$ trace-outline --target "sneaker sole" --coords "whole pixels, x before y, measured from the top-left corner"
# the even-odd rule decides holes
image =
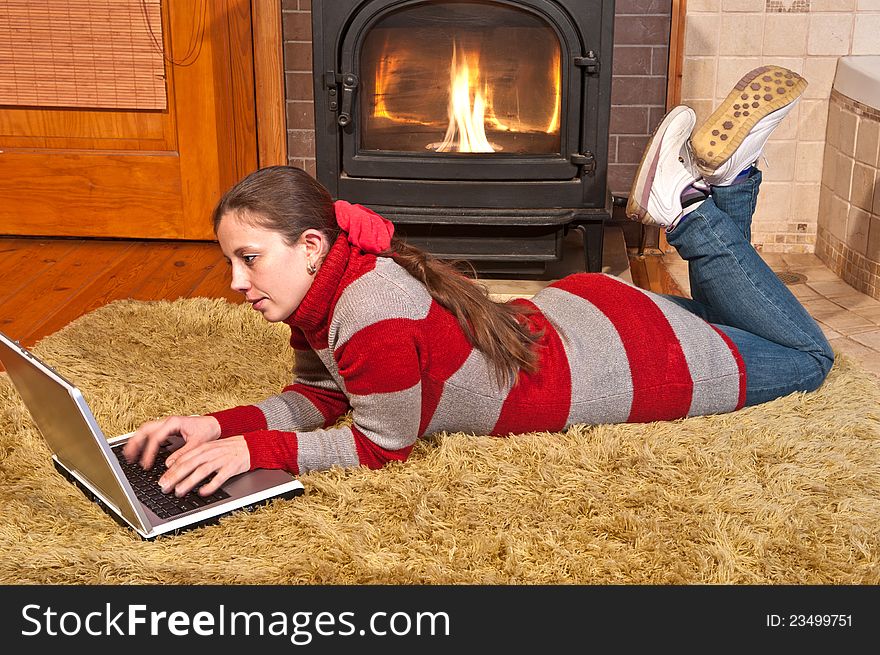
[[[644,152],[636,173],[626,206],[626,214],[628,218],[649,225],[658,224],[650,215],[647,208],[651,185],[656,171],[662,138],[658,138],[664,133],[672,121],[680,114],[691,110],[684,106],[678,106],[669,112],[655,129],[651,136],[648,146]]]
[[[730,158],[759,120],[796,100],[806,88],[807,80],[790,70],[776,66],[763,66],[752,71],[742,78],[710,117],[691,136],[691,148],[697,165],[705,175],[709,175]]]

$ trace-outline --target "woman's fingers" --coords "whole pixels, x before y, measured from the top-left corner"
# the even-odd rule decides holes
[[[129,462],[138,461],[144,469],[152,467],[159,449],[171,436],[180,435],[186,443],[168,458],[167,466],[171,466],[182,456],[205,442],[218,439],[220,435],[220,424],[215,417],[188,416],[170,416],[163,419],[149,421],[140,426],[124,445],[123,454]]]
[[[202,444],[199,443],[186,441],[183,445],[168,456],[165,462],[166,468],[172,468],[176,462]]]
[[[160,447],[172,435],[178,433],[179,428],[175,417],[170,417],[156,422],[145,438],[142,448],[140,463],[143,468],[148,469],[152,467]]]
[[[216,471],[215,475],[199,489],[199,494],[203,496],[207,496],[212,494],[218,490],[226,481],[238,472],[231,463],[225,463],[220,469]]]
[[[138,461],[145,468],[150,468],[153,464],[160,445],[173,433],[168,425],[169,419],[161,421],[150,421],[142,425],[126,443],[123,449],[123,453],[129,462]]]
[[[172,484],[167,493],[171,493],[172,489],[175,495],[179,497],[184,495],[189,492],[197,486],[207,477],[216,471],[211,462],[204,462],[196,465],[192,471],[175,484]],[[163,492],[167,487],[163,486]]]
[[[216,442],[211,442],[190,448],[185,453],[183,447],[175,453],[176,459],[168,465],[168,469],[158,481],[164,493],[174,492],[178,497],[186,494],[208,477],[214,475],[198,492],[202,495],[210,495],[232,476],[248,470],[250,465],[250,459],[246,444],[241,436]]]
[[[131,463],[137,460],[142,450],[144,440],[151,429],[152,422],[148,422],[141,425],[126,442],[123,448],[123,453],[127,460]]]

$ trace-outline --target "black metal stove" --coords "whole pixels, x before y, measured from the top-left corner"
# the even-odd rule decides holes
[[[611,197],[607,187],[608,136],[612,67],[614,0],[312,0],[316,128],[316,174],[335,197],[366,205],[392,220],[410,241],[446,258],[463,258],[478,263],[505,262],[543,265],[562,256],[562,237],[572,228],[583,232],[586,271],[601,270],[603,222],[610,218]]]

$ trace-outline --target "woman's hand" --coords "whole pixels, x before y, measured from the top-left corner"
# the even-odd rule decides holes
[[[203,480],[214,474],[199,490],[199,495],[206,496],[212,494],[231,477],[250,470],[250,454],[246,441],[242,435],[219,440],[211,441],[192,448],[183,447],[171,454],[166,461],[167,470],[160,479],[159,483],[164,493],[174,492],[177,496],[183,496],[197,486]]]
[[[171,416],[166,418],[147,422],[140,426],[128,440],[123,449],[123,454],[129,462],[139,461],[142,467],[146,469],[151,468],[160,446],[172,436],[180,435],[186,443],[168,458],[169,466],[170,462],[202,444],[219,439],[221,432],[219,422],[213,416]]]

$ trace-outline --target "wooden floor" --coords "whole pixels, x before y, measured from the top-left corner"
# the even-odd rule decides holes
[[[226,298],[239,303],[241,297],[229,289],[227,265],[217,244],[210,242],[160,242],[56,239],[0,238],[0,331],[28,346],[59,329],[78,317],[114,300],[122,299],[155,300],[201,296]]]
[[[212,242],[179,242],[21,238],[0,238],[0,330],[25,346],[30,346],[82,315],[112,301],[122,299],[149,300],[170,300],[200,296],[240,302],[242,297],[229,289],[228,267],[217,244]],[[631,254],[630,264],[633,280],[639,287],[665,293],[680,293],[664,268],[660,256]]]

